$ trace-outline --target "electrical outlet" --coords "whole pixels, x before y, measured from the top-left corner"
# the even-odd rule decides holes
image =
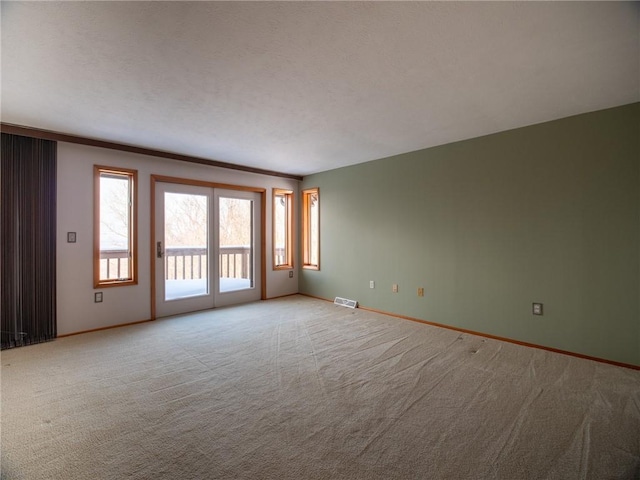
[[[424,295],[424,289],[423,287],[419,287],[417,290],[417,294],[419,297],[423,297]]]
[[[533,315],[538,315],[542,316],[543,314],[543,304],[541,303],[533,303],[532,306],[532,311]]]
[[[393,284],[392,287],[392,292],[394,293],[398,293],[398,284]]]
[[[370,289],[374,289],[375,287],[375,283],[372,279],[369,283],[369,285]]]
[[[103,292],[95,292],[94,295],[94,303],[101,303],[103,300]]]
[[[290,271],[289,272],[289,278],[293,278],[294,274],[292,270]]]

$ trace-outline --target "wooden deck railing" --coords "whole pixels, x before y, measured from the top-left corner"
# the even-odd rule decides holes
[[[166,249],[164,257],[165,263],[165,279],[169,280],[176,279],[180,280],[185,279],[198,279],[206,277],[208,261],[207,249],[204,247],[171,247]]]
[[[285,249],[283,248],[275,248],[274,251],[274,256],[275,256],[274,260],[274,265],[283,265],[285,262]]]
[[[130,276],[129,275],[129,255],[128,250],[119,250],[116,249],[112,250],[104,250],[100,252],[100,258],[101,278],[112,279],[116,279]]]
[[[242,279],[253,278],[253,263],[250,258],[251,256],[251,246],[225,246],[220,248],[219,265],[219,272],[220,278],[235,278]]]
[[[165,279],[200,279],[207,275],[207,249],[203,247],[170,247],[165,250]],[[237,246],[226,246],[220,247],[219,266],[219,274],[221,278],[236,278],[241,279],[251,278],[253,266],[251,259],[251,246],[239,245]],[[106,250],[101,252],[101,264],[102,274],[106,274],[106,278],[120,278],[127,271],[122,269],[128,268],[128,252],[124,250]]]

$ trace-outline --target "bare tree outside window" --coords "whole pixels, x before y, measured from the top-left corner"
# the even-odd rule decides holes
[[[110,250],[126,250],[129,248],[130,227],[131,222],[130,195],[130,188],[128,176],[109,176],[102,174],[100,180],[100,247],[101,251]]]
[[[184,247],[197,247],[206,248],[208,240],[208,228],[202,228],[208,226],[208,207],[207,203],[208,197],[202,195],[198,195],[174,193],[165,193],[165,241],[167,246]]]
[[[250,279],[250,285],[253,285],[253,273],[254,269],[253,260],[253,204],[252,200],[224,197],[219,197],[219,220],[220,270],[220,278]]]
[[[252,234],[252,201],[244,199],[220,197],[219,219],[220,229],[220,246],[226,246],[235,245],[250,246]]]
[[[209,212],[208,195],[164,192],[164,222],[165,278],[173,288],[167,288],[165,293],[168,299],[173,299],[180,288],[176,281],[190,282],[188,295],[207,294],[207,283],[197,282],[208,277],[210,233],[209,225],[213,217]],[[219,227],[218,236],[219,243],[218,262],[219,275],[221,279],[229,279],[248,280],[247,285],[253,285],[253,201],[244,199],[219,197],[219,208],[213,215],[217,214]],[[220,282],[221,288],[227,288],[231,282]],[[240,284],[235,281],[232,286]]]

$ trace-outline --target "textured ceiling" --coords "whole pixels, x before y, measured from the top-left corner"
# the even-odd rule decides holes
[[[640,3],[416,2],[43,2],[1,2],[2,121],[27,126],[213,159],[225,162],[302,175],[640,100]]]

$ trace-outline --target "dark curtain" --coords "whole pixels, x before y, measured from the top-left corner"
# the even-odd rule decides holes
[[[57,147],[56,142],[2,133],[1,138],[0,189],[0,289],[1,345],[2,349],[48,341],[56,338],[56,179]]]

